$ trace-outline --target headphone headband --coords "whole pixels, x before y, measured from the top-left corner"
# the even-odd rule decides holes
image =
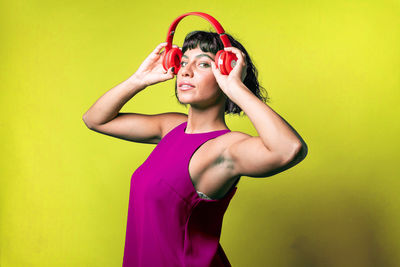
[[[232,47],[228,37],[223,28],[216,19],[209,15],[205,13],[199,12],[190,12],[182,15],[175,19],[170,26],[168,31],[165,49],[165,53],[162,59],[162,63],[163,67],[166,72],[169,68],[174,67],[172,72],[176,75],[180,68],[180,64],[182,55],[182,51],[178,48],[172,48],[172,42],[176,27],[180,20],[189,15],[194,15],[202,17],[209,21],[216,30],[222,42],[224,47]],[[215,56],[215,64],[222,74],[227,75],[229,74],[236,64],[237,58],[235,54],[231,52],[222,49],[217,52]]]
[[[170,50],[172,47],[172,42],[175,31],[176,28],[179,22],[185,17],[189,15],[194,15],[199,16],[209,21],[216,30],[224,46],[224,47],[228,47],[232,46],[223,28],[219,22],[216,19],[209,15],[205,13],[201,12],[190,12],[182,15],[175,19],[169,28],[166,41],[168,43],[166,47],[165,46],[166,51]]]

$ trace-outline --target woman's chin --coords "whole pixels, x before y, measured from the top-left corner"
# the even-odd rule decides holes
[[[184,104],[189,104],[193,103],[193,98],[191,97],[184,96],[180,95],[178,99],[180,100],[178,101]]]

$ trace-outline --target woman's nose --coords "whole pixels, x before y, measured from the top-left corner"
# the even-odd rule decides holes
[[[181,67],[180,69],[182,77],[183,76],[191,76],[193,75],[193,71],[191,70],[191,66],[190,68],[187,64],[185,67]]]

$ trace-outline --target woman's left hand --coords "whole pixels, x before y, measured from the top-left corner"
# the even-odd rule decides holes
[[[237,60],[236,64],[229,74],[230,75],[223,75],[220,70],[216,67],[215,62],[211,62],[212,70],[218,84],[221,89],[225,94],[229,94],[228,90],[231,85],[236,84],[242,84],[247,73],[246,74],[247,63],[246,65],[245,55],[242,51],[235,47],[227,47],[223,50],[231,52],[235,54],[238,60]]]

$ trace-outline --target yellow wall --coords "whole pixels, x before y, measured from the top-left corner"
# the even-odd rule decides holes
[[[296,129],[308,144],[309,154],[303,162],[286,172],[264,179],[243,177],[224,219],[221,243],[233,266],[325,266],[394,266],[399,264],[399,217],[400,211],[398,153],[399,146],[400,44],[400,5],[398,1],[172,1],[12,1],[0,0],[0,110],[1,114],[0,219],[0,267],[37,266],[122,266],[130,178],[132,173],[149,155],[154,146],[129,142],[93,132],[86,128],[81,116],[102,94],[130,76],[158,43],[165,41],[168,26],[177,16],[190,11],[202,11],[212,15],[247,48],[259,71],[260,82],[269,92],[272,107]],[[121,111],[152,114],[170,111],[187,112],[185,108],[177,104],[174,94],[174,81],[170,80],[146,89],[125,105]],[[178,26],[174,43],[181,45],[185,34],[192,30],[212,28],[201,17],[186,17]],[[231,130],[258,136],[248,117],[226,117]]]

